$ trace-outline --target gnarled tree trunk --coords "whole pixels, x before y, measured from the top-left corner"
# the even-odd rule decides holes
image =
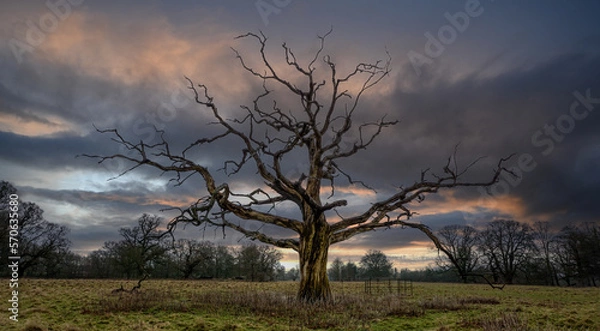
[[[298,299],[308,302],[327,301],[331,301],[331,291],[327,271],[328,250],[330,245],[330,229],[323,215],[315,221],[308,223],[304,235],[300,236],[299,258],[301,275],[300,286],[298,293]]]

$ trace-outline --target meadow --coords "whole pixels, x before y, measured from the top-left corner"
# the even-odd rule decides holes
[[[336,302],[328,305],[305,305],[294,300],[294,294],[298,284],[293,282],[252,283],[248,282],[203,280],[185,281],[147,279],[138,293],[112,292],[122,285],[130,290],[137,282],[118,280],[64,280],[22,279],[19,284],[19,321],[15,322],[9,319],[10,314],[6,308],[2,309],[4,317],[0,318],[0,330],[55,331],[120,330],[180,330],[191,331],[214,330],[374,330],[600,330],[600,288],[567,288],[528,286],[508,286],[503,290],[492,289],[488,285],[413,283],[412,294],[391,294],[385,289],[372,294],[365,294],[363,282],[347,283],[331,283]],[[2,300],[8,309],[9,291],[7,287]]]

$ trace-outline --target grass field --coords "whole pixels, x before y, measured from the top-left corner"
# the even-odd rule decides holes
[[[58,330],[62,331],[113,330],[185,330],[190,331],[213,330],[452,330],[600,330],[600,288],[560,288],[529,286],[508,286],[503,290],[496,290],[484,285],[414,283],[412,296],[385,293],[364,294],[364,283],[332,283],[336,303],[325,306],[301,304],[292,299],[298,283],[290,282],[258,283],[237,282],[152,280],[145,281],[139,293],[110,293],[122,284],[127,288],[134,287],[135,281],[103,280],[54,280],[22,279],[19,285],[19,321],[15,322],[9,319],[9,288],[5,289],[2,300],[5,304],[4,315],[0,320],[0,330]]]

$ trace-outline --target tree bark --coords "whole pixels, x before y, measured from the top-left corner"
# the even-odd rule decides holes
[[[300,242],[299,257],[301,276],[300,285],[298,293],[298,299],[307,302],[314,302],[321,301],[325,302],[330,301],[332,296],[329,281],[327,274],[327,266],[328,252],[330,244],[330,229],[323,215],[317,221],[308,223],[306,229],[306,233],[300,237]]]

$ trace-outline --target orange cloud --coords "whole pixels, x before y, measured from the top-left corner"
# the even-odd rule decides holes
[[[45,136],[63,132],[73,132],[77,130],[77,128],[66,120],[53,116],[47,116],[44,121],[27,120],[12,114],[4,114],[0,119],[0,131],[9,132],[30,137]]]
[[[183,82],[183,75],[189,75],[191,79],[198,75],[209,86],[217,86],[233,93],[246,91],[248,87],[239,79],[231,75],[230,69],[234,56],[229,48],[234,42],[233,38],[236,34],[224,27],[215,23],[207,23],[215,26],[206,26],[206,20],[193,36],[175,29],[166,18],[156,15],[150,20],[112,21],[98,13],[92,15],[82,11],[75,11],[69,18],[62,22],[60,26],[39,48],[39,56],[70,66],[85,75],[106,79],[128,85],[135,84],[152,84],[165,85],[169,82]]]
[[[522,198],[516,196],[504,195],[494,197],[485,195],[470,199],[458,197],[454,191],[443,191],[437,194],[442,199],[439,201],[426,201],[421,204],[417,204],[413,205],[413,210],[419,213],[419,215],[431,215],[448,213],[457,211],[461,211],[467,213],[477,213],[484,209],[492,211],[497,211],[510,216],[518,220],[524,220],[528,218],[525,203]]]
[[[111,194],[107,194],[92,192],[82,192],[80,196],[82,200],[87,200],[92,201],[103,200],[118,201],[136,205],[140,205],[144,206],[149,205],[159,205],[177,207],[183,207],[188,206],[194,203],[198,200],[198,197],[186,196],[170,196],[166,197],[159,194],[155,195],[141,195],[129,196],[115,193]]]
[[[346,194],[351,194],[356,196],[367,197],[373,197],[376,195],[375,192],[369,189],[363,187],[355,186],[357,185],[353,185],[349,186],[341,187],[336,187],[336,192],[338,192]],[[324,190],[327,188],[323,188]]]

